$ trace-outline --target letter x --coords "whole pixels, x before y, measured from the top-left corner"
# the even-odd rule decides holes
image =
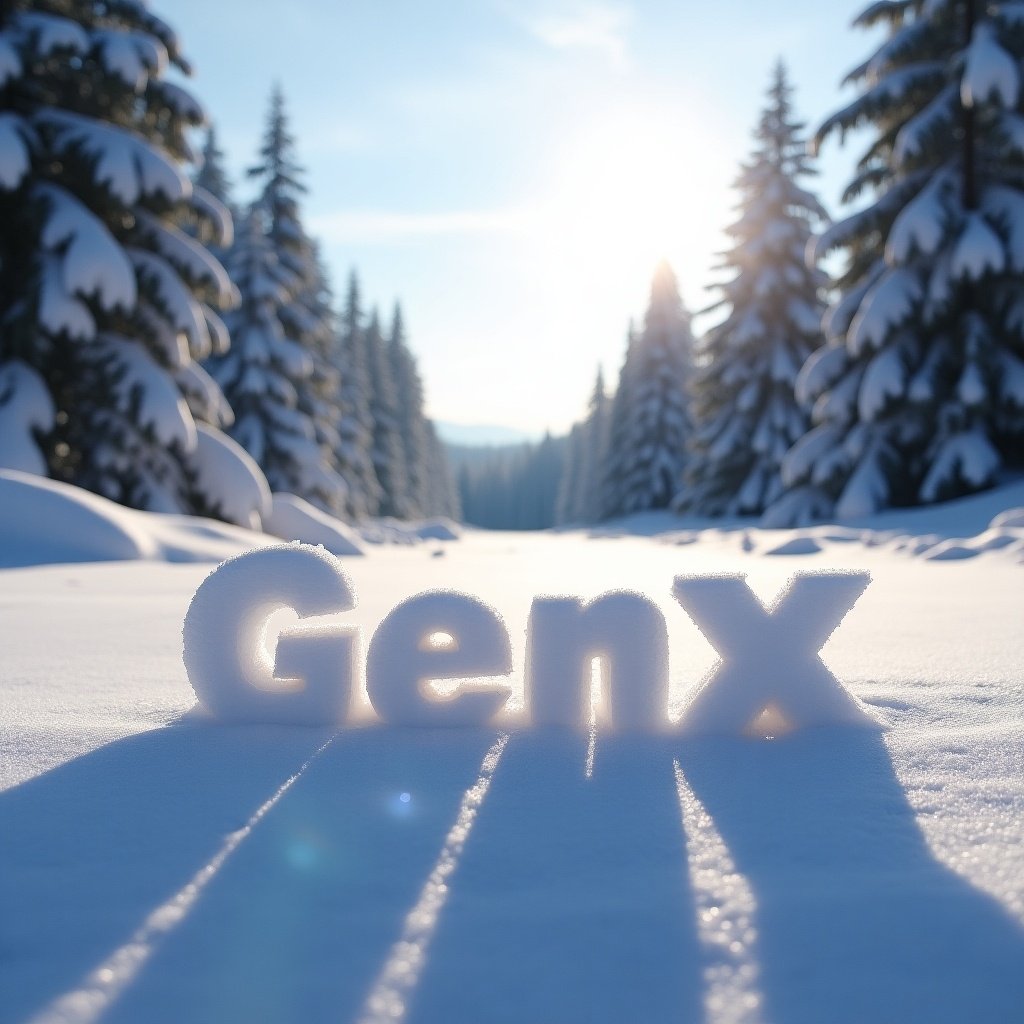
[[[741,734],[768,704],[777,708],[794,728],[812,725],[851,724],[879,727],[879,723],[824,665],[818,652],[869,584],[870,574],[826,572],[795,575],[771,607],[765,608],[749,588],[744,575],[700,577],[679,576],[674,580],[673,595],[721,656],[681,718],[680,728],[687,733]]]

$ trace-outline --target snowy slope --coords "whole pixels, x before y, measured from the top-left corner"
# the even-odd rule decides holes
[[[216,521],[188,516],[150,513],[131,510],[79,488],[25,473],[0,469],[0,567],[28,566],[53,563],[143,559],[176,562],[215,562],[252,548],[277,541],[266,536]]]
[[[820,728],[773,741],[644,739],[550,731],[353,729],[339,734],[302,728],[211,726],[195,719],[180,656],[181,624],[190,596],[210,567],[138,561],[7,569],[0,579],[0,1021],[231,1022],[723,1022],[1009,1022],[1024,1004],[1024,571],[1010,547],[939,563],[855,539],[822,542],[818,551],[788,558],[767,554],[784,535],[740,530],[674,538],[468,533],[436,559],[434,545],[386,546],[346,563],[360,602],[345,618],[370,632],[398,600],[431,586],[467,590],[499,608],[515,641],[515,686],[521,687],[526,619],[535,593],[594,595],[612,587],[633,587],[658,602],[669,624],[673,699],[683,702],[714,661],[714,653],[669,594],[674,574],[741,571],[767,600],[793,570],[832,565],[869,569],[875,580],[824,650],[827,663],[889,725],[884,733]]]

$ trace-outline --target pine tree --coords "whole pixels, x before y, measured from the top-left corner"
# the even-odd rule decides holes
[[[408,474],[403,451],[398,416],[398,399],[386,342],[381,331],[378,313],[375,309],[371,314],[365,332],[365,341],[370,387],[370,409],[373,425],[373,444],[371,453],[375,472],[382,490],[379,512],[383,517],[409,518]]]
[[[195,188],[213,197],[236,217],[237,213],[233,200],[233,186],[225,168],[226,155],[220,147],[215,126],[211,124],[207,129],[199,167],[193,178],[193,184]],[[230,245],[230,237],[226,243]]]
[[[612,424],[617,430],[613,440],[608,516],[668,507],[677,494],[684,469],[689,428],[688,389],[692,369],[693,345],[689,316],[682,304],[675,276],[668,264],[662,261],[655,273],[643,332],[628,352],[623,374],[628,389],[620,402],[620,422]]]
[[[66,0],[14,0],[0,11],[0,81],[5,95],[0,120],[0,460],[2,464],[67,480],[129,505],[171,512],[204,508],[203,480],[194,463],[201,439],[183,392],[199,379],[214,407],[223,401],[194,365],[227,339],[213,308],[230,303],[233,291],[224,270],[203,244],[182,230],[200,221],[212,240],[224,241],[231,219],[220,203],[192,186],[184,170],[194,159],[187,132],[205,121],[201,107],[184,88],[163,78],[168,65],[186,76],[191,71],[173,29],[139,3],[71,3]],[[203,431],[204,445],[219,443],[216,431]]]
[[[788,449],[809,429],[806,413],[796,404],[795,377],[811,352],[821,344],[822,291],[827,281],[822,273],[806,266],[805,253],[815,225],[826,218],[819,201],[801,186],[800,179],[812,173],[800,124],[794,120],[785,69],[780,62],[774,71],[766,105],[754,135],[756,143],[752,158],[743,168],[735,185],[740,195],[738,219],[729,232],[733,242],[721,265],[731,276],[718,287],[722,298],[710,309],[725,308],[725,319],[706,334],[699,347],[691,408],[694,422],[686,480],[676,508],[711,515],[760,514],[782,493],[781,462]]]
[[[229,271],[241,294],[240,305],[226,317],[231,337],[231,351],[211,361],[210,371],[223,390],[236,416],[229,432],[262,469],[273,491],[291,493],[322,504],[337,484],[332,473],[324,464],[311,419],[299,408],[299,388],[306,386],[313,367],[308,352],[286,333],[283,314],[299,284],[292,272],[282,265],[266,233],[262,209],[255,205],[240,224],[237,240],[230,253]]]
[[[587,418],[584,425],[582,464],[574,514],[577,522],[595,522],[601,518],[603,487],[603,474],[607,454],[610,413],[610,405],[605,388],[603,371],[599,366],[589,405]]]
[[[609,403],[605,391],[603,373],[599,367],[586,418],[573,426],[566,442],[562,474],[556,503],[555,522],[559,524],[595,522],[602,517],[603,477],[607,452],[609,417]]]
[[[1009,459],[1020,461],[1024,446],[1024,137],[1020,63],[1024,53],[1024,18],[1019,4],[970,0],[902,0],[868,6],[856,24],[888,27],[887,39],[848,78],[862,89],[858,98],[823,124],[817,139],[869,125],[875,134],[844,197],[849,201],[871,194],[869,205],[826,232],[816,248],[819,256],[838,248],[847,256],[838,300],[825,318],[826,344],[808,360],[798,378],[798,394],[813,407],[814,428],[788,453],[783,469],[791,491],[772,513],[773,521],[796,521],[814,516],[855,517],[889,506],[932,502],[987,487]]]
[[[631,321],[627,333],[627,347],[608,418],[608,435],[601,484],[601,503],[600,518],[608,518],[622,514],[625,496],[622,489],[633,449],[631,412],[635,402],[635,389],[634,384],[638,362],[639,337],[634,325]]]
[[[564,525],[579,522],[579,516],[581,481],[585,456],[585,443],[586,421],[573,423],[567,438],[565,456],[555,506],[555,525]]]
[[[218,225],[217,237],[210,237],[210,233],[205,224],[201,222],[195,225],[194,233],[206,243],[212,253],[223,263],[233,240],[233,222],[239,219],[239,211],[233,199],[233,188],[224,166],[224,153],[217,141],[217,130],[211,125],[207,129],[199,168],[193,176],[193,190],[198,201],[210,207],[213,214],[222,208],[230,214],[230,221]]]
[[[295,141],[290,131],[281,88],[274,86],[258,163],[247,171],[259,188],[255,203],[265,223],[268,241],[283,269],[293,281],[275,314],[286,337],[306,352],[310,367],[308,375],[292,380],[296,390],[296,408],[308,419],[318,446],[321,469],[317,488],[301,496],[327,511],[341,514],[345,506],[346,483],[338,472],[337,460],[339,413],[337,399],[340,384],[334,347],[337,335],[328,280],[316,246],[302,225],[298,202],[306,190],[301,180],[303,172],[294,155]]]
[[[427,419],[427,463],[430,469],[427,475],[427,514],[443,516],[459,522],[463,516],[460,496],[461,489],[457,483],[454,471],[446,447],[440,439],[432,422]]]
[[[406,343],[404,322],[400,306],[396,304],[393,315],[391,330],[387,343],[391,373],[395,384],[397,420],[402,447],[402,457],[406,472],[407,512],[410,517],[419,518],[439,511],[431,506],[428,476],[432,469],[430,462],[430,442],[425,413],[423,384],[414,358]]]
[[[345,304],[340,315],[337,347],[341,378],[339,401],[339,446],[336,453],[340,472],[347,484],[346,503],[347,518],[356,521],[375,515],[381,506],[382,490],[373,465],[373,419],[371,411],[371,387],[358,277],[354,271],[350,275]]]

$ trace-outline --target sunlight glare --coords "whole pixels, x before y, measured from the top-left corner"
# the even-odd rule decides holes
[[[726,161],[724,152],[685,108],[669,111],[633,103],[621,103],[588,124],[568,142],[556,166],[554,186],[544,208],[541,233],[551,260],[557,260],[562,272],[588,280],[590,289],[600,289],[638,278],[646,283],[658,261],[664,258],[671,262],[684,288],[695,292],[697,267],[703,284],[708,252],[720,246],[722,216],[729,206],[729,179],[720,169]]]
[[[429,947],[449,893],[449,880],[454,873],[510,736],[503,732],[484,756],[477,780],[464,794],[454,823],[446,838],[440,854],[415,904],[406,917],[401,935],[391,949],[387,959],[371,989],[359,1018],[360,1024],[396,1024],[405,1018],[410,994],[414,990],[426,961]]]

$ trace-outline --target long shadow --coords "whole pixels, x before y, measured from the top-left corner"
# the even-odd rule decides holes
[[[693,741],[680,748],[684,774],[713,819],[739,869],[747,877],[756,899],[755,925],[767,1019],[792,1024],[862,1024],[867,1021],[907,1024],[993,1024],[1024,1019],[1024,931],[995,901],[940,864],[930,852],[880,737],[863,729],[814,729],[774,743],[724,739]]]
[[[426,968],[410,1003],[409,1022],[472,1021],[476,1024],[596,1024],[628,1021],[682,1024],[703,1019],[694,908],[670,750],[657,740],[601,737],[592,778],[585,777],[586,740],[564,730],[552,729],[512,735],[451,883],[449,899],[428,952]]]
[[[236,728],[180,723],[109,744],[0,794],[0,1022],[22,1021],[58,995],[74,987],[107,954],[125,942],[149,912],[181,888],[221,845],[330,735],[316,730]]]
[[[498,738],[496,730],[437,730],[375,728],[343,732],[271,810],[204,891],[193,912],[173,931],[103,1021],[110,1023],[222,1024],[226,1021],[258,1021],[264,1024],[355,1020],[372,983],[402,929],[458,815],[463,795],[477,780],[485,754]]]

